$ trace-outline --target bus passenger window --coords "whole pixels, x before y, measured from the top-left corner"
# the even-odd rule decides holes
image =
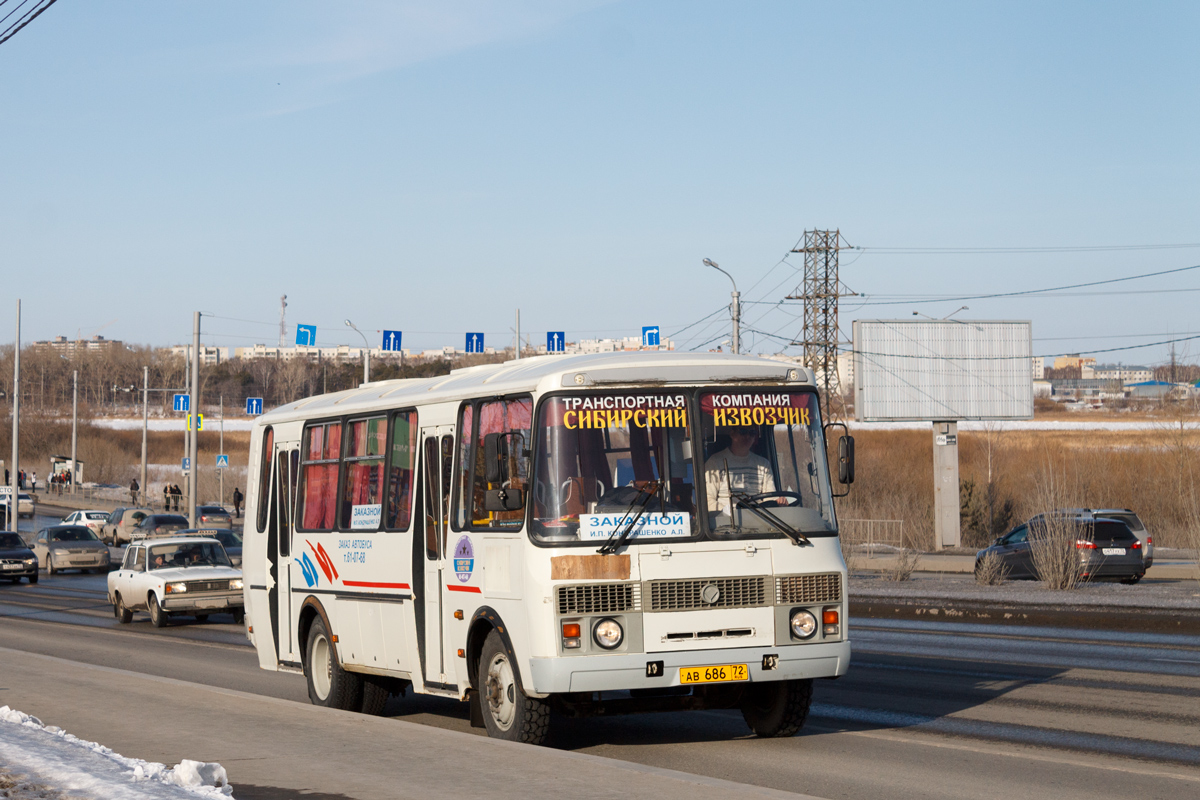
[[[382,517],[384,482],[384,466],[385,444],[387,440],[387,418],[380,417],[366,420],[357,420],[349,423],[347,432],[346,467],[344,472],[340,519],[340,529],[345,530],[378,531]]]
[[[261,469],[258,476],[257,521],[257,529],[260,533],[267,529],[268,510],[268,496],[273,455],[274,455],[273,428],[268,427],[264,433],[260,455]]]
[[[338,463],[341,443],[341,423],[326,423],[310,426],[305,433],[305,446],[302,450],[300,528],[311,531],[326,531],[334,529],[336,511]]]
[[[477,404],[479,418],[473,434],[470,463],[472,467],[471,491],[469,501],[471,505],[470,518],[473,528],[520,529],[524,520],[524,510],[500,511],[489,511],[485,509],[486,490],[503,488],[526,493],[528,484],[529,460],[524,454],[531,446],[532,401],[529,397],[511,400],[490,401]],[[508,479],[504,485],[492,485],[487,481],[484,453],[484,438],[493,433],[507,434],[507,447],[510,454],[508,462]],[[459,499],[460,505],[468,502],[464,492]]]
[[[394,417],[391,433],[391,453],[390,472],[388,478],[388,502],[384,527],[390,530],[406,530],[411,522],[413,481],[415,473],[416,445],[417,437],[416,412],[398,412]]]

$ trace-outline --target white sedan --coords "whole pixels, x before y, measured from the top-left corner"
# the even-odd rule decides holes
[[[114,614],[121,623],[131,622],[134,611],[146,610],[156,627],[164,627],[174,614],[189,615],[203,622],[211,613],[231,613],[238,624],[244,622],[244,609],[242,573],[233,566],[219,541],[205,537],[184,536],[153,539],[135,539],[128,547],[121,567],[108,575],[108,599],[113,604]]]
[[[84,526],[90,529],[100,537],[104,524],[109,516],[109,512],[98,510],[77,510],[63,518],[62,524],[67,525],[77,525]]]

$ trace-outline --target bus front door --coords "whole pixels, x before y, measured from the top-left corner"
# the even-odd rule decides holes
[[[453,663],[447,653],[451,644],[445,634],[445,577],[448,562],[446,550],[453,447],[453,430],[450,425],[422,428],[422,501],[425,548],[424,571],[424,628],[423,655],[425,683],[443,687],[448,686],[449,666]]]

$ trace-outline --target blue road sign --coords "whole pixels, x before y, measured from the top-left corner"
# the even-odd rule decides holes
[[[191,461],[190,457],[183,457],[181,460],[181,465],[182,471],[186,473],[190,470],[191,466]]]
[[[193,426],[195,423],[195,430],[203,430],[203,422],[204,418],[202,414],[193,415],[188,413],[186,426],[188,430],[193,430]]]
[[[190,410],[190,395],[186,394],[174,394],[173,410],[176,412],[186,412]]]
[[[660,330],[658,326],[644,326],[642,329],[642,342],[643,346],[658,346],[660,343]]]
[[[484,348],[484,334],[479,332],[468,332],[466,335],[466,344],[465,351],[468,353],[482,353]]]
[[[216,468],[229,468],[229,459],[227,454],[218,454],[216,457]]]
[[[552,353],[565,351],[565,333],[561,331],[547,332],[547,352]]]
[[[382,350],[396,352],[401,351],[402,332],[397,330],[384,330],[382,333]]]
[[[303,346],[315,346],[316,342],[316,335],[317,327],[314,325],[297,325],[296,345]]]
[[[263,413],[263,398],[259,397],[248,397],[246,400],[246,415],[259,415]]]

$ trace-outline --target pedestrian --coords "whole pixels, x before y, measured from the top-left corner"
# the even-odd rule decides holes
[[[164,502],[163,506],[165,512],[170,510],[170,505],[171,489],[170,484],[164,484],[163,488]]]
[[[18,475],[19,490],[26,490],[26,474],[25,470],[19,470]]]
[[[129,489],[131,497],[131,502],[134,506],[138,504],[138,493],[140,489],[138,482],[135,477],[131,482]]]
[[[240,487],[235,487],[233,494],[234,514],[235,517],[241,517],[241,505],[244,499],[244,496],[240,490]]]
[[[178,484],[172,484],[173,506],[173,510],[177,512],[179,511],[182,497],[182,490]]]
[[[31,490],[36,492],[37,488],[37,472],[33,470],[32,474],[31,485]]]

